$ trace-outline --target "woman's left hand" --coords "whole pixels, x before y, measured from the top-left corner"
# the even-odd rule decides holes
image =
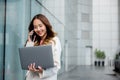
[[[35,63],[31,64],[28,66],[28,68],[29,70],[33,72],[36,72],[43,73],[43,71],[42,67],[38,66],[37,70],[35,67]]]

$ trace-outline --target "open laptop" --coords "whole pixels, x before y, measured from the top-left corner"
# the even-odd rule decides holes
[[[19,48],[19,54],[20,58],[21,66],[23,70],[28,70],[28,65],[32,64],[30,63],[35,63],[35,67],[38,68],[38,66],[40,66],[44,69],[50,68],[54,66],[53,59],[52,46],[50,45],[44,45],[46,46],[41,46],[29,47]]]

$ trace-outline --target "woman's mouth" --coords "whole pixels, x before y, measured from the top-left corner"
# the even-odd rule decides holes
[[[43,33],[41,32],[37,32],[38,35],[41,35]]]

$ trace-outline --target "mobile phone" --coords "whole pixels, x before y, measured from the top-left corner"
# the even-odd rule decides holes
[[[33,32],[33,33],[30,37],[33,42],[33,40],[35,35],[36,35],[34,31]]]

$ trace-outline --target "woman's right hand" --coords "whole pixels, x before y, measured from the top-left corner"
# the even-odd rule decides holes
[[[29,71],[41,73],[43,73],[43,71],[42,67],[38,66],[37,70],[35,67],[35,63],[33,63],[28,66]]]
[[[28,33],[28,42],[34,42],[36,37],[35,35],[33,41],[32,38],[31,38],[34,32],[34,30],[32,30],[32,31]]]

